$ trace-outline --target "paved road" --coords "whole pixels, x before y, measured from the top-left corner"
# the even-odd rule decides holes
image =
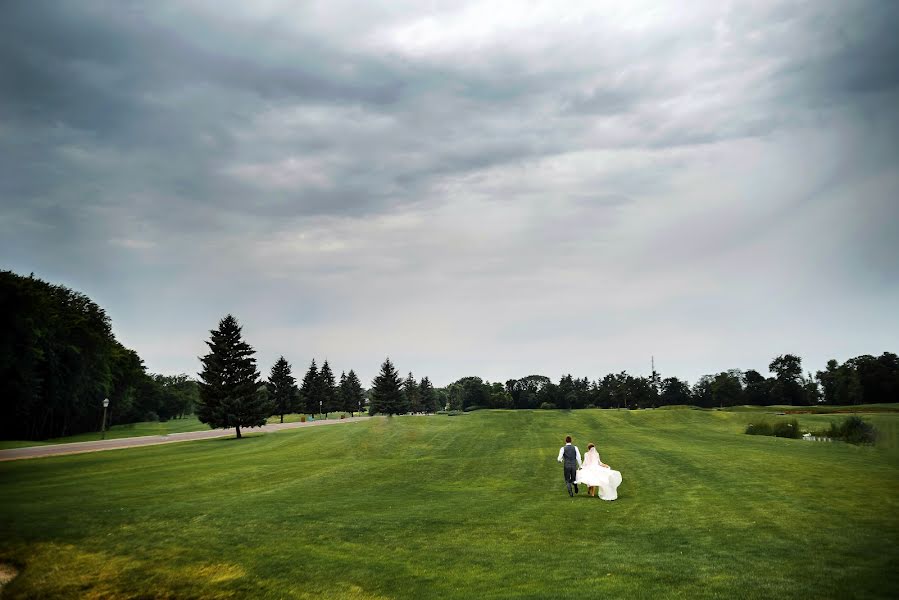
[[[205,439],[236,436],[235,428],[178,433],[158,436],[146,436],[38,446],[0,450],[0,461],[100,451],[171,443]],[[279,424],[269,424],[259,428],[243,428],[242,433],[268,432],[305,427],[357,422],[371,417],[355,417],[343,419],[331,419]]]

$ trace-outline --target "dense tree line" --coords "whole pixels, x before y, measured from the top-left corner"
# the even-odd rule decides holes
[[[166,419],[188,413],[196,396],[196,384],[185,376],[169,377],[148,374],[138,354],[123,346],[113,337],[109,316],[85,295],[63,286],[50,284],[32,276],[26,277],[7,271],[0,271],[0,395],[4,400],[3,417],[0,421],[0,439],[42,439],[99,430],[101,423],[103,398],[109,398],[108,424],[124,423],[147,419]]]
[[[842,405],[899,402],[899,360],[895,354],[886,352],[878,357],[866,355],[850,359],[841,365],[835,360],[829,361],[824,371],[803,374],[801,357],[789,354],[781,355],[771,361],[767,377],[755,370],[742,371],[737,369],[702,376],[692,385],[676,377],[663,378],[655,371],[649,376],[635,376],[624,372],[609,374],[594,381],[565,374],[556,384],[542,374],[509,380],[504,385],[482,381],[480,377],[464,377],[437,391],[446,398],[446,407],[452,410],[470,410],[478,408],[559,408],[564,409],[594,407],[601,408],[646,408],[670,405],[693,405],[710,408],[749,404],[758,405],[808,405],[821,403]]]
[[[373,381],[370,393],[369,413],[390,415],[412,413],[432,413],[438,411],[438,394],[432,385],[428,377],[423,377],[421,382],[417,382],[411,371],[405,379],[401,377],[388,357],[382,364],[380,372]]]

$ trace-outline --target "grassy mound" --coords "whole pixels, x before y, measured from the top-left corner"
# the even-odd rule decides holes
[[[875,415],[881,436],[875,446],[850,446],[741,434],[756,415],[724,411],[586,411],[480,411],[455,417],[404,417],[232,439],[0,463],[0,561],[18,565],[21,574],[4,589],[4,598],[128,597],[415,598],[558,598],[566,596],[704,598],[895,597],[899,591],[895,566],[899,560],[897,415]],[[584,450],[588,442],[596,443],[603,460],[624,473],[618,501],[609,503],[582,494],[569,500],[556,455],[566,433]],[[829,421],[826,415],[798,415],[803,428]]]

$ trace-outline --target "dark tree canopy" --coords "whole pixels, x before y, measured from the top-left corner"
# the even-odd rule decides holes
[[[427,413],[435,413],[438,409],[438,403],[437,394],[428,377],[423,377],[419,385],[419,393],[423,410]]]
[[[206,343],[211,351],[200,359],[202,364],[199,401],[197,407],[197,417],[214,428],[236,427],[236,437],[241,438],[240,427],[256,427],[264,425],[272,410],[265,395],[259,393],[259,375],[257,371],[253,348],[242,339],[240,326],[232,315],[228,315],[220,321],[218,329],[211,331],[211,338]]]
[[[320,383],[318,371],[315,360],[313,359],[303,379],[300,390],[300,405],[299,410],[306,414],[313,414],[319,411],[320,403],[319,405],[320,397],[319,389]]]
[[[382,365],[379,375],[372,382],[370,414],[382,414],[393,415],[407,412],[404,395],[402,389],[402,380],[388,357]]]
[[[363,412],[365,399],[364,392],[358,377],[353,370],[350,370],[346,377],[342,379],[340,386],[340,396],[342,404],[342,410],[351,413],[351,417],[356,412]]]
[[[321,403],[319,408],[326,414],[341,409],[334,376],[327,360],[325,360],[318,375],[318,385],[317,389]]]
[[[111,424],[176,417],[189,412],[196,392],[195,384],[182,375],[171,378],[149,376],[140,357],[134,351],[124,347],[113,336],[110,321],[104,310],[82,293],[32,277],[24,277],[8,271],[0,271],[0,395],[4,407],[0,421],[0,438],[37,440],[100,430],[104,398],[110,399],[107,424]]]
[[[291,366],[282,355],[272,367],[268,382],[269,398],[272,404],[273,414],[280,416],[280,422],[284,423],[284,415],[289,413],[296,409],[298,391],[296,385],[296,381],[291,372]]]
[[[406,406],[410,412],[415,413],[423,412],[421,401],[420,391],[418,383],[410,372],[403,383],[403,391]]]

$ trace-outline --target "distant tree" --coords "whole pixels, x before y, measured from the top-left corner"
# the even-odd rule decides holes
[[[556,396],[557,402],[555,403],[558,408],[565,410],[571,409],[576,402],[576,396],[574,380],[571,373],[561,377],[556,392]]]
[[[257,393],[259,375],[257,371],[253,348],[242,339],[240,326],[235,318],[229,314],[220,321],[218,329],[211,331],[211,338],[206,343],[211,351],[200,359],[203,367],[200,377],[199,401],[197,407],[197,415],[200,421],[214,428],[236,427],[236,438],[241,438],[240,427],[256,427],[264,425],[271,412],[265,397]]]
[[[508,408],[512,408],[512,399],[511,395],[500,382],[495,382],[489,385],[489,392],[488,405],[492,408],[499,408],[503,409]]]
[[[770,364],[769,369],[775,380],[771,392],[774,401],[779,404],[798,405],[806,404],[801,384],[802,371],[801,358],[790,354],[777,356]]]
[[[745,385],[744,392],[744,399],[746,404],[755,405],[766,405],[771,404],[769,392],[769,385],[765,377],[757,371],[751,369],[744,372],[744,378]]]
[[[693,403],[699,407],[709,408],[714,406],[714,399],[712,391],[712,382],[715,376],[709,375],[702,375],[692,388]]]
[[[743,398],[742,377],[742,373],[737,370],[733,370],[716,374],[710,384],[712,403],[721,407],[730,406],[734,406],[742,403]]]
[[[300,408],[301,412],[311,415],[319,412],[321,395],[319,390],[320,388],[320,382],[318,370],[315,360],[313,359],[303,379],[300,389]]]
[[[435,413],[438,409],[438,396],[427,376],[423,377],[419,385],[419,393],[424,412],[429,413]]]
[[[272,402],[273,414],[280,416],[280,422],[284,423],[284,415],[296,409],[295,408],[297,394],[296,381],[291,372],[291,366],[285,358],[281,356],[272,367],[268,382],[268,386],[269,398]]]
[[[410,412],[415,413],[423,412],[421,401],[420,391],[418,382],[414,379],[413,375],[410,371],[403,383],[403,391],[405,398],[405,402]]]
[[[353,417],[355,412],[363,412],[365,400],[364,392],[357,376],[353,370],[350,370],[347,376],[341,378],[340,393],[343,408],[342,410],[350,412]]]
[[[684,381],[679,380],[677,377],[670,377],[662,380],[660,384],[660,397],[659,399],[660,405],[686,405],[691,403],[691,395],[689,385]]]
[[[372,385],[370,407],[370,414],[380,413],[389,415],[402,414],[406,412],[405,401],[402,390],[402,380],[388,357],[382,364],[379,375],[373,380]]]
[[[318,392],[320,396],[321,408],[327,416],[327,414],[340,409],[335,379],[327,360],[325,360],[318,375]]]
[[[530,375],[520,379],[507,381],[506,388],[512,398],[514,408],[536,408],[539,404],[538,399],[538,395],[545,386],[552,382],[548,377],[540,375]]]

